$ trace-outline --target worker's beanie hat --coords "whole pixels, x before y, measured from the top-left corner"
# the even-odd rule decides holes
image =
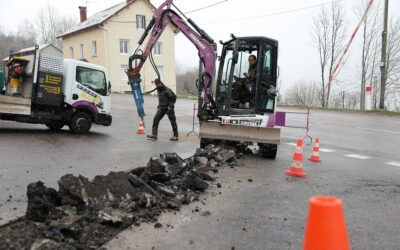
[[[162,83],[160,79],[156,78],[154,82],[155,82],[156,85],[160,83]]]

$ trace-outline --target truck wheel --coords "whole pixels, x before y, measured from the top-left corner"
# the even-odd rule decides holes
[[[64,123],[61,121],[54,121],[52,122],[44,124],[49,128],[49,129],[53,131],[57,131],[62,130],[60,129],[64,127]]]
[[[69,126],[71,131],[79,134],[88,133],[92,125],[91,118],[89,114],[82,112],[78,112],[80,113],[76,113],[72,118]]]
[[[278,145],[276,144],[272,144],[258,143],[259,148],[259,152],[262,157],[270,159],[275,159],[276,157]]]

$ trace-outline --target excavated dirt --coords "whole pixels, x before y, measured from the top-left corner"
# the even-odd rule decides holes
[[[137,226],[144,222],[156,223],[159,215],[167,211],[179,210],[182,205],[197,200],[200,194],[210,186],[207,182],[215,181],[212,175],[218,172],[218,168],[228,165],[232,167],[236,165],[236,159],[242,155],[223,145],[218,146],[210,145],[205,149],[197,149],[196,154],[184,160],[175,153],[166,153],[151,157],[147,165],[143,167],[139,167],[127,172],[111,172],[105,176],[97,176],[91,181],[82,176],[65,175],[58,180],[59,190],[48,188],[40,181],[29,184],[27,189],[28,203],[26,216],[12,223],[0,227],[0,249],[97,249],[107,242],[123,230],[133,224]]]

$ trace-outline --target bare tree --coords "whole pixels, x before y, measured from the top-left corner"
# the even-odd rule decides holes
[[[330,85],[326,86],[329,82],[329,78],[332,74],[334,69],[335,63],[343,50],[345,46],[345,39],[346,30],[344,18],[344,11],[342,6],[337,3],[332,3],[329,8],[322,7],[318,16],[314,17],[313,21],[314,23],[314,33],[313,35],[315,44],[320,57],[321,77],[322,96],[321,103],[323,107],[327,107],[329,104],[329,98],[331,87]],[[324,92],[327,87],[327,93]]]
[[[318,84],[315,82],[307,82],[304,80],[303,80],[295,82],[293,85],[292,84],[288,91],[286,91],[285,97],[284,99],[286,103],[293,104],[311,106],[319,105],[318,104],[318,99],[321,94],[321,92],[318,87]]]
[[[314,23],[314,30],[315,32],[314,39],[317,49],[319,53],[319,61],[321,69],[321,82],[322,92],[321,105],[325,108],[325,91],[324,93],[325,87],[325,75],[326,67],[329,55],[328,44],[329,44],[328,40],[329,34],[329,22],[328,15],[326,9],[322,8],[320,13],[317,17],[313,19]]]
[[[346,28],[345,25],[343,7],[338,4],[331,4],[331,19],[332,23],[330,45],[330,57],[329,74],[330,78],[332,76],[334,67],[341,53],[344,49],[346,44],[345,43]],[[329,100],[331,85],[328,85],[328,90],[326,104],[327,108],[329,105]]]
[[[49,4],[39,12],[36,21],[36,25],[38,33],[38,40],[42,43],[51,43],[55,45],[60,48],[62,48],[62,43],[61,39],[55,38],[70,29],[77,24],[74,18],[60,15],[59,11]]]
[[[28,27],[30,27],[30,26],[28,23],[26,27],[19,27],[17,31],[15,32],[7,32],[3,30],[0,26],[0,60],[8,56],[10,52],[10,50],[12,50],[16,51],[23,48],[34,46],[36,41],[35,37],[32,32],[30,32]]]
[[[8,57],[10,49],[15,51],[24,48],[31,47],[38,43],[51,43],[61,48],[62,44],[61,41],[55,38],[77,24],[74,18],[61,15],[54,7],[49,5],[39,12],[36,18],[36,22],[32,22],[28,20],[25,20],[20,24],[15,32],[8,32],[2,27],[0,27],[0,58]]]
[[[346,91],[345,104],[346,102],[345,108],[354,109],[358,109],[359,107],[360,100],[360,96],[358,92],[359,91]]]
[[[385,98],[387,98],[389,94],[394,98],[396,97],[396,93],[400,93],[400,17],[391,20],[389,27],[387,49],[387,63],[386,61],[387,69],[386,91]],[[386,100],[385,101],[387,104]]]
[[[177,93],[180,94],[184,94],[197,95],[197,92],[196,81],[198,78],[198,69],[192,69],[183,73],[179,74],[176,75],[177,87]]]
[[[34,45],[37,41],[37,36],[36,29],[33,24],[29,20],[25,19],[21,25],[19,25],[18,30],[18,34],[24,38],[24,42],[23,48],[26,48]]]

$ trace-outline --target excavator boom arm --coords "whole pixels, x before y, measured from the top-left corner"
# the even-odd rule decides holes
[[[153,17],[139,41],[137,46],[133,54],[129,59],[129,67],[126,72],[129,79],[129,83],[132,87],[133,91],[138,91],[138,84],[140,87],[140,71],[146,60],[151,54],[152,50],[167,26],[170,23],[182,32],[194,45],[198,49],[198,54],[203,65],[204,72],[199,80],[200,84],[199,89],[204,89],[204,100],[199,101],[199,117],[206,119],[210,117],[209,113],[216,108],[212,96],[212,85],[215,75],[215,65],[217,54],[217,47],[215,42],[189,18],[187,20],[194,30],[183,20],[181,16],[171,9],[172,1],[170,0],[165,0],[156,11]],[[139,54],[139,47],[148,35],[150,31],[151,34],[144,50],[142,54]],[[134,93],[136,103],[137,101],[137,97],[143,101],[141,90],[140,93]],[[132,62],[137,60],[139,61],[133,69]],[[142,116],[140,110],[138,116]],[[137,90],[133,90],[135,86]],[[200,94],[198,98],[202,98]]]

